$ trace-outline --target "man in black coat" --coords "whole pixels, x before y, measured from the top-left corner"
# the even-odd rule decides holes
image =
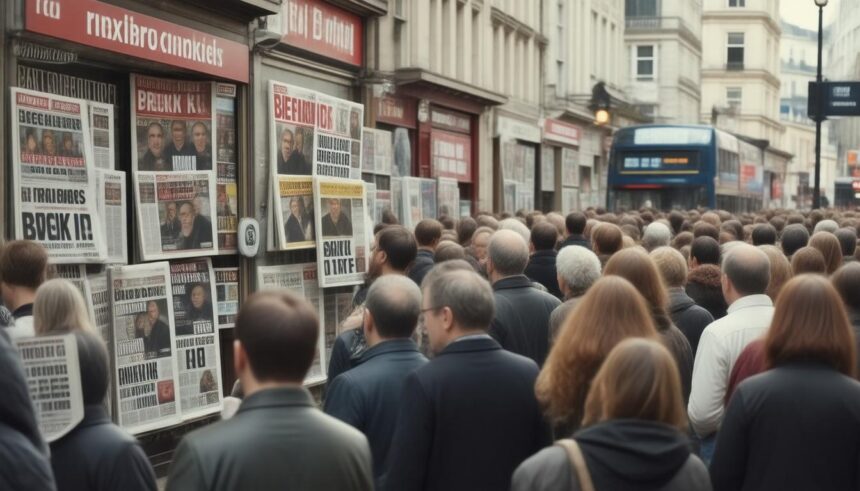
[[[147,358],[157,358],[170,356],[171,352],[171,344],[169,328],[165,322],[161,320],[159,304],[155,301],[149,301],[147,305],[147,325],[144,334],[144,344]]]
[[[559,299],[532,286],[532,282],[523,274],[528,260],[528,248],[522,236],[510,230],[500,230],[493,234],[488,249],[487,272],[493,286],[496,310],[489,333],[494,338],[507,350],[530,358],[541,367],[549,351],[549,329],[551,312],[561,303]]]
[[[560,250],[564,247],[572,245],[578,245],[586,248],[592,250],[591,242],[584,236],[584,232],[587,222],[587,218],[582,212],[572,212],[565,218],[565,227],[569,235],[558,245],[558,250]]]
[[[556,260],[557,252],[555,248],[558,237],[558,232],[555,226],[548,222],[539,222],[533,226],[530,236],[530,242],[531,256],[525,270],[525,274],[529,279],[542,285],[555,297],[561,299],[562,295],[557,278]]]
[[[420,286],[424,277],[434,267],[434,252],[441,238],[442,231],[442,227],[441,223],[434,219],[423,219],[415,226],[415,236],[418,246],[418,251],[415,260],[409,270],[408,275],[416,284]]]
[[[357,362],[358,366],[336,377],[329,385],[324,408],[325,412],[349,424],[363,432],[368,439],[373,457],[374,475],[377,486],[384,469],[395,428],[392,423],[396,420],[400,404],[400,397],[405,379],[408,374],[427,363],[427,359],[421,354],[410,337],[415,329],[421,307],[421,293],[417,285],[408,278],[400,275],[388,275],[380,278],[370,287],[367,297],[363,328],[368,348]]]
[[[537,364],[526,358],[506,351],[485,333],[493,315],[493,293],[488,283],[474,271],[440,268],[428,274],[423,284],[422,312],[431,350],[437,354],[431,362],[413,372],[406,378],[394,437],[389,454],[382,490],[508,490],[513,470],[524,460],[550,442],[550,434],[534,394],[534,385],[538,372]]]

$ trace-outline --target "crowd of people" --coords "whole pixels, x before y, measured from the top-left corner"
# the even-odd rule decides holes
[[[816,210],[804,213],[778,210],[747,214],[695,210],[664,213],[649,209],[620,213],[590,209],[565,215],[541,212],[423,220],[410,232],[389,215],[376,227],[367,279],[358,289],[332,349],[320,408],[302,383],[314,360],[320,327],[315,308],[305,299],[285,290],[258,292],[245,299],[236,321],[233,359],[238,380],[233,393],[242,400],[235,414],[187,435],[176,450],[167,482],[167,490],[294,489],[393,490],[635,490],[856,489],[860,482],[860,387],[857,355],[860,324],[859,213]],[[14,241],[0,250],[0,287],[10,336],[74,333],[78,341],[87,417],[75,430],[47,447],[38,435],[21,368],[2,333],[0,347],[7,398],[0,401],[0,487],[8,489],[156,489],[153,470],[136,441],[111,423],[103,409],[109,364],[103,342],[92,331],[81,296],[67,281],[50,280],[45,252],[35,243]]]

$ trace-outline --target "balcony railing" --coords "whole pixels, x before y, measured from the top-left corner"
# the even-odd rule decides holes
[[[637,31],[670,30],[677,30],[685,32],[690,37],[696,39],[700,39],[700,31],[694,29],[680,17],[669,16],[667,17],[625,17],[625,27],[627,32],[635,33]]]

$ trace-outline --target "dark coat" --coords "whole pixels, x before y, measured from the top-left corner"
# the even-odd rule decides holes
[[[839,490],[858,489],[858,461],[860,457],[860,382],[841,374],[824,364],[808,363],[790,363],[747,379],[738,386],[726,411],[724,420],[718,433],[715,452],[710,469],[714,490]]]
[[[303,217],[301,221],[292,214],[290,214],[285,224],[285,234],[289,243],[302,242],[306,241],[305,236],[305,227],[306,229],[308,219]]]
[[[397,427],[386,467],[387,474],[383,489],[400,491],[435,490],[456,491],[509,490],[511,474],[521,462],[550,442],[549,432],[534,394],[534,385],[539,369],[530,359],[502,350],[498,343],[485,336],[471,336],[451,343],[429,363],[410,374],[405,381]]]
[[[157,489],[155,475],[149,460],[135,438],[112,423],[104,406],[99,404],[85,406],[85,418],[69,433],[50,445],[52,468],[60,491],[100,491],[122,490],[126,491],[149,490],[153,491]]]
[[[434,267],[434,256],[432,251],[421,249],[419,249],[414,261],[408,271],[408,277],[414,281],[420,287],[424,277]]]
[[[290,155],[284,166],[284,174],[299,175],[312,175],[312,167],[303,154],[297,150],[294,150]]]
[[[328,387],[324,411],[362,431],[368,439],[373,457],[374,477],[377,481],[382,475],[394,432],[404,382],[408,374],[427,363],[427,359],[419,353],[415,343],[408,339],[391,339],[369,348],[358,361],[358,366],[336,377]]]
[[[530,258],[524,273],[529,279],[542,285],[555,297],[561,299],[562,294],[559,288],[557,277],[556,262],[557,251],[553,250],[543,250],[534,252]]]
[[[316,490],[372,490],[371,454],[366,438],[357,430],[317,409],[309,392],[302,388],[283,387],[262,390],[246,397],[234,417],[202,428],[185,436],[174,455],[166,490],[187,491],[251,490],[258,491],[289,489]]]
[[[169,328],[160,318],[154,323],[149,337],[144,337],[144,345],[147,358],[156,358],[170,356],[171,352],[171,344]]]
[[[549,319],[552,312],[561,302],[556,298],[533,287],[530,280],[525,275],[518,275],[499,280],[493,284],[495,303],[495,315],[488,333],[498,341],[504,349],[530,358],[541,367],[549,351]]]
[[[720,277],[720,271],[718,267],[713,265],[702,265],[690,271],[687,284],[685,288],[686,293],[695,303],[708,311],[716,321],[726,315],[728,306],[723,296]]]
[[[592,250],[592,246],[589,240],[584,235],[580,234],[571,234],[561,242],[558,246],[559,251],[563,248],[569,246],[579,246],[587,248],[588,250]]]
[[[673,288],[669,290],[669,311],[672,321],[685,336],[689,342],[694,358],[700,338],[703,331],[714,319],[712,315],[704,308],[695,304],[694,300],[688,296],[682,288]]]
[[[654,319],[663,344],[670,352],[675,360],[679,370],[680,379],[682,387],[682,393],[685,407],[689,400],[691,389],[694,356],[689,342],[682,332],[673,324],[669,318],[664,315],[657,315]]]
[[[326,213],[322,218],[322,237],[340,237],[351,236],[353,232],[352,224],[346,214],[342,213],[339,218],[337,224],[335,224],[330,214]]]

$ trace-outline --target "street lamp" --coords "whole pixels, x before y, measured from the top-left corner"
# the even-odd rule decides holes
[[[820,184],[821,162],[821,124],[823,120],[820,93],[820,85],[822,81],[822,59],[823,37],[823,9],[827,4],[829,0],[814,0],[815,5],[819,7],[818,32],[817,69],[816,81],[818,93],[816,98],[818,107],[816,117],[815,166],[815,173],[813,193],[813,209],[820,208]]]

